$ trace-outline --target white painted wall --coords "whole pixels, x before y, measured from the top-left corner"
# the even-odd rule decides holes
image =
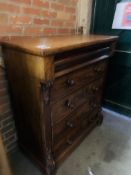
[[[91,17],[92,5],[92,1],[94,0],[80,0],[78,1],[77,16],[77,30],[78,28],[78,27],[83,26],[84,31],[84,35],[85,34],[89,33],[90,27]]]

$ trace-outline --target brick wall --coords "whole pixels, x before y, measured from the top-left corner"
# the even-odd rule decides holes
[[[58,34],[72,33],[74,31],[76,22],[76,9],[77,1],[79,0],[5,0],[0,0],[0,35],[31,35],[29,34],[37,35]]]
[[[69,34],[75,32],[76,22],[76,14],[77,0],[0,0],[0,38],[4,36],[28,35],[39,35],[43,36],[48,35],[52,35]],[[17,144],[17,139],[14,121],[13,118],[13,113],[11,109],[10,101],[8,93],[7,78],[6,80],[5,70],[2,65],[1,50],[0,52],[0,130],[2,134],[4,142],[7,152],[11,151],[16,148]]]
[[[16,133],[15,126],[13,118],[13,115],[10,103],[10,101],[8,93],[8,84],[5,73],[5,70],[2,66],[1,68],[2,63],[1,61],[0,70],[0,129],[2,136],[7,152],[9,152],[15,149],[17,144],[16,143],[17,138]],[[1,55],[0,53],[0,60],[2,60]]]

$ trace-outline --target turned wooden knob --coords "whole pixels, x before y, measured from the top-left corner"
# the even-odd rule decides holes
[[[72,79],[68,79],[67,82],[67,84],[69,87],[75,85],[75,81]]]
[[[71,109],[74,109],[74,104],[69,100],[68,99],[65,103],[66,106]]]
[[[92,104],[91,107],[92,110],[96,109],[98,106],[97,104]]]
[[[67,126],[71,128],[74,128],[74,123],[72,122],[67,122]]]
[[[72,145],[73,143],[74,142],[70,139],[69,139],[66,141],[68,145]]]
[[[102,72],[102,68],[94,68],[94,71],[97,73],[101,73]]]
[[[94,86],[93,88],[92,86],[92,91],[95,92],[96,92],[100,89],[99,88]]]

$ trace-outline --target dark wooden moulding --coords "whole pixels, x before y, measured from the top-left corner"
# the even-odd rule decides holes
[[[109,57],[113,54],[117,40],[117,37],[91,35],[87,36],[75,36],[38,38],[24,37],[14,37],[8,40],[2,42],[2,49],[8,77],[15,117],[16,125],[18,133],[18,139],[19,145],[24,152],[40,167],[42,171],[48,175],[54,174],[60,165],[65,159],[81,142],[93,128],[102,123],[103,118],[101,112],[101,107],[102,97]]]

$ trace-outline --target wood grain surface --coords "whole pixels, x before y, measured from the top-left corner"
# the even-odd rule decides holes
[[[63,36],[45,37],[12,37],[8,39],[2,41],[1,43],[3,46],[10,47],[20,50],[21,50],[24,52],[26,52],[34,54],[41,56],[58,53],[68,50],[76,49],[77,48],[81,48],[86,46],[90,46],[94,44],[107,42],[117,40],[118,37],[116,36],[112,36],[94,35],[89,35],[85,36],[79,35],[69,36],[69,35],[67,36]]]

